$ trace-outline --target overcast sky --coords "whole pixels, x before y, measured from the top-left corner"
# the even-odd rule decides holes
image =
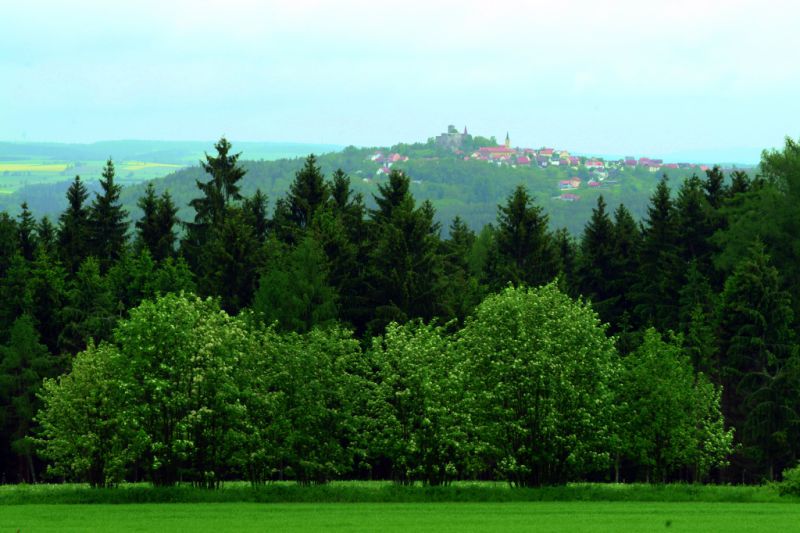
[[[117,139],[214,140],[224,133],[233,140],[311,142],[376,145],[425,140],[453,124],[479,134],[503,137],[508,130],[515,145],[564,147],[578,152],[641,155],[738,150],[749,159],[762,148],[782,145],[784,136],[800,137],[800,69],[798,65],[800,5],[796,0],[543,1],[365,1],[341,0],[237,1],[167,0],[134,2],[3,0],[0,38],[0,140],[84,142]]]

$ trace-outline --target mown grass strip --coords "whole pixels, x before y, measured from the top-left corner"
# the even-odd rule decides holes
[[[527,532],[589,532],[618,533],[658,531],[679,532],[703,532],[716,531],[730,533],[761,531],[795,531],[800,520],[800,507],[790,505],[717,503],[558,502],[516,502],[508,503],[298,504],[263,505],[242,503],[192,504],[94,505],[26,505],[3,508],[0,514],[0,531],[104,532],[109,531],[189,531],[196,533],[228,531],[245,532],[279,531],[294,532],[315,531],[338,532],[412,532],[461,533],[470,531]]]
[[[338,482],[317,486],[301,486],[294,483],[273,483],[256,487],[240,482],[226,483],[220,490],[207,490],[186,485],[171,487],[154,487],[146,483],[126,484],[114,489],[92,489],[85,485],[70,484],[58,485],[21,485],[0,487],[0,505],[41,504],[102,504],[155,503],[412,503],[439,502],[566,502],[570,501],[625,502],[790,503],[800,502],[799,498],[780,496],[774,486],[743,486],[672,484],[664,485],[625,484],[571,484],[566,486],[533,488],[513,488],[497,483],[457,483],[446,487],[404,486],[386,482]]]

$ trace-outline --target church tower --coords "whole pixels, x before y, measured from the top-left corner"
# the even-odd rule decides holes
[[[510,139],[508,132],[507,133],[505,140],[505,147],[506,149],[510,149],[511,146]]]

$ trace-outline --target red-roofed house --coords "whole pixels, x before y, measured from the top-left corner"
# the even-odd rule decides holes
[[[584,165],[588,168],[597,168],[601,169],[604,168],[604,164],[602,161],[596,160],[587,160]]]
[[[554,149],[550,148],[541,148],[537,153],[541,156],[545,156],[549,158],[552,157],[553,153],[554,153]]]
[[[516,163],[519,165],[530,165],[531,161],[530,157],[525,156],[521,156],[516,159]]]
[[[572,202],[579,200],[580,198],[579,196],[571,193],[564,193],[559,196],[559,199],[563,201],[567,201]]]
[[[559,183],[559,188],[562,190],[569,190],[573,188],[571,180],[560,180]]]
[[[591,187],[599,187],[601,186],[601,182],[595,180],[591,180],[588,182],[588,186]]]
[[[478,152],[481,155],[494,159],[498,159],[502,157],[506,157],[517,154],[514,149],[503,146],[496,146],[494,147],[481,147]]]

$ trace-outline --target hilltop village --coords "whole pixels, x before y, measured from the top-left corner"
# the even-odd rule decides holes
[[[619,159],[609,159],[572,154],[569,150],[546,147],[534,148],[513,146],[508,132],[503,143],[498,143],[494,137],[488,138],[470,135],[466,126],[461,133],[451,124],[446,132],[429,139],[425,145],[402,145],[407,151],[377,150],[368,158],[376,164],[375,177],[387,176],[394,165],[406,162],[416,157],[428,159],[453,158],[515,168],[538,168],[557,167],[564,170],[570,169],[568,179],[559,179],[556,185],[561,194],[553,198],[565,201],[577,201],[580,197],[573,192],[584,187],[593,188],[614,186],[616,177],[624,170],[645,170],[654,174],[667,170],[688,169],[703,173],[711,167],[707,165],[686,163],[666,163],[661,159],[629,156]],[[421,150],[422,146],[429,150]]]

